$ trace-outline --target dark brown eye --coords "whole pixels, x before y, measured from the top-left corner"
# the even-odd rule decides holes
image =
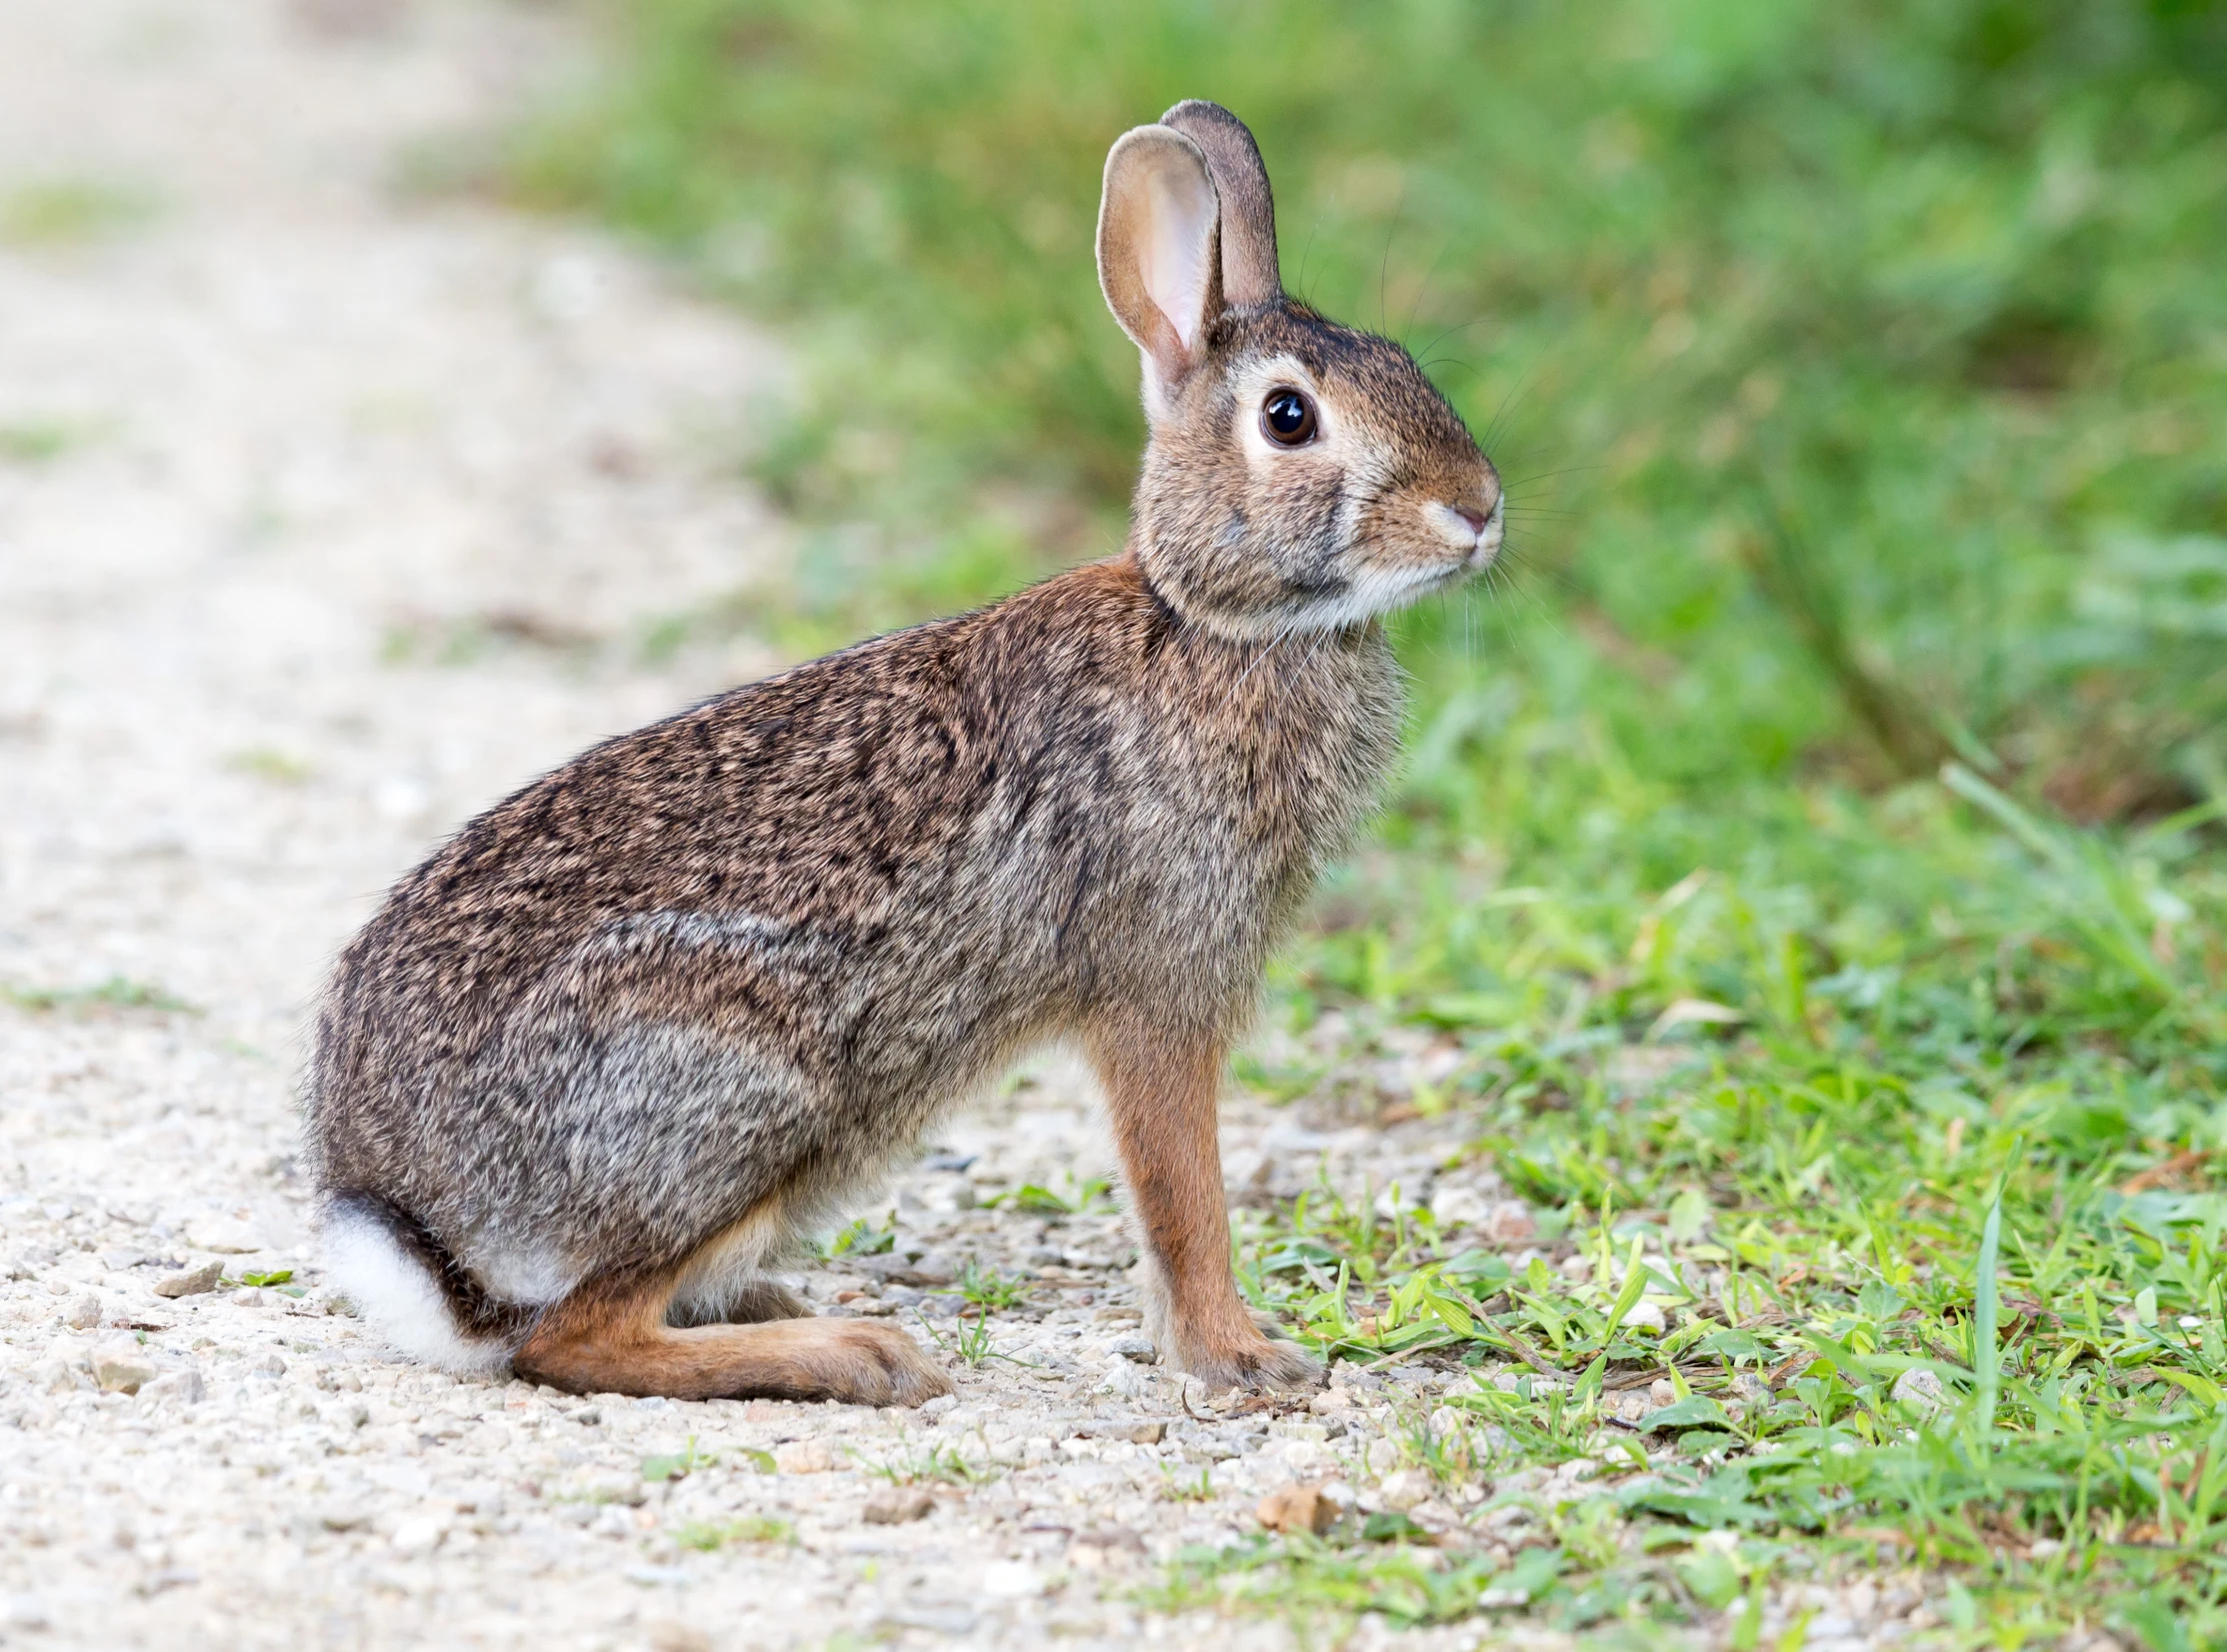
[[[1262,406],[1261,423],[1265,434],[1279,445],[1295,447],[1308,441],[1316,432],[1316,414],[1312,402],[1300,392],[1279,388],[1269,394]]]

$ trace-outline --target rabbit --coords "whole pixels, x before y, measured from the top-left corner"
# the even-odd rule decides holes
[[[1252,1012],[1267,952],[1375,805],[1396,746],[1403,694],[1380,617],[1489,565],[1501,544],[1500,479],[1456,414],[1398,345],[1333,323],[1281,292],[1270,185],[1250,131],[1218,105],[1188,100],[1113,144],[1096,246],[1104,297],[1140,354],[1148,435],[1126,548],[980,610],[870,640],[600,744],[478,816],[404,877],[342,952],[320,1006],[302,1106],[331,1278],[404,1350],[460,1371],[501,1371],[576,1392],[920,1404],[952,1385],[905,1330],[866,1318],[818,1318],[765,1272],[1027,1051],[1061,1041],[1095,1064],[1119,1157],[1150,1335],[1169,1363],[1216,1386],[1304,1386],[1320,1374],[1297,1344],[1265,1334],[1235,1290],[1216,1134],[1216,1088],[1230,1042]]]

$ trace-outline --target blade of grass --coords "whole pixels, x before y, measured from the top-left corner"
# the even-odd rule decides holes
[[[1972,1344],[1972,1352],[1979,1431],[1983,1440],[1992,1435],[2000,1385],[2000,1361],[1998,1345],[1999,1291],[1997,1276],[2001,1234],[2003,1178],[1998,1177],[1982,1228],[1976,1267]]]
[[[1604,1351],[1626,1316],[1636,1306],[1644,1292],[1647,1272],[1640,1261],[1644,1242],[1643,1236],[1634,1236],[1627,1257],[1625,1278],[1612,1307],[1601,1337],[1601,1345]]]

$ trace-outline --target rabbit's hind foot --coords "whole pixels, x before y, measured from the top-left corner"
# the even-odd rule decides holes
[[[756,1397],[912,1406],[952,1391],[951,1381],[907,1333],[895,1326],[855,1319],[781,1318],[755,1323],[676,1327],[665,1323],[672,1296],[672,1279],[589,1282],[546,1311],[512,1361],[517,1375],[575,1393],[614,1393],[687,1399]]]

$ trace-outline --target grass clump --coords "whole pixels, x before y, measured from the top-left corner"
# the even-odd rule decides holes
[[[952,1323],[949,1335],[940,1330],[923,1315],[915,1315],[931,1341],[940,1351],[959,1356],[972,1371],[993,1360],[1018,1365],[1028,1365],[1033,1363],[1002,1352],[995,1346],[990,1327],[989,1308],[977,1306],[972,1313],[964,1312]]]
[[[314,777],[314,770],[307,762],[292,754],[268,747],[253,747],[229,754],[224,761],[225,767],[234,772],[281,787],[300,787]]]
[[[984,1208],[1008,1208],[1057,1217],[1108,1212],[1113,1208],[1110,1182],[1099,1177],[1078,1178],[1069,1173],[1064,1176],[1062,1186],[1052,1187],[1031,1183],[997,1194],[983,1201]]]
[[[0,195],[0,242],[23,248],[49,248],[74,246],[106,239],[140,226],[155,213],[155,200],[143,189],[111,181],[88,178],[57,178],[24,183]]]
[[[866,1255],[889,1253],[894,1246],[896,1234],[895,1211],[879,1223],[867,1215],[859,1216],[832,1236],[817,1242],[822,1259],[830,1261],[847,1254]]]
[[[795,1540],[794,1522],[784,1518],[767,1515],[748,1515],[731,1520],[685,1522],[673,1530],[673,1539],[680,1547],[701,1552],[709,1552],[740,1544],[793,1544]]]
[[[42,465],[62,457],[90,440],[90,431],[79,425],[50,417],[0,421],[0,462],[26,466]]]
[[[1026,1278],[1006,1275],[995,1267],[985,1267],[971,1258],[964,1266],[959,1283],[962,1296],[968,1303],[985,1313],[1002,1310],[1018,1305],[1027,1299],[1032,1284]]]
[[[27,1011],[45,1013],[99,1014],[126,1011],[199,1014],[199,1008],[160,986],[114,974],[97,983],[79,987],[39,987],[0,983],[0,1000]]]
[[[898,1485],[937,1483],[965,1486],[983,1483],[997,1477],[999,1471],[995,1466],[976,1462],[951,1444],[933,1444],[924,1448],[909,1451],[884,1460],[862,1463],[872,1472]]]
[[[659,1483],[681,1479],[716,1465],[720,1461],[717,1453],[700,1450],[695,1436],[690,1434],[682,1451],[648,1456],[640,1463],[644,1482]]]

